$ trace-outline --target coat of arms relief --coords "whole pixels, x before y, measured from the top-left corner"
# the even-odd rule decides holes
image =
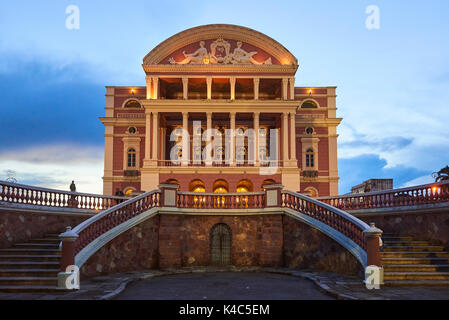
[[[247,52],[242,48],[242,41],[237,41],[237,46],[232,53],[231,50],[231,44],[222,38],[219,38],[210,45],[210,53],[205,46],[205,41],[199,41],[200,48],[192,53],[183,52],[184,58],[182,61],[175,61],[173,57],[169,58],[169,62],[172,64],[181,64],[179,65],[188,64],[251,64],[260,65],[264,64],[268,65],[272,64],[271,58],[269,58],[263,62],[258,62],[252,57],[257,54],[257,51]]]

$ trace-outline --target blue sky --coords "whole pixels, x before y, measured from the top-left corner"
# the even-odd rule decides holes
[[[449,2],[445,0],[413,1],[348,0],[344,1],[194,1],[75,1],[46,1],[2,0],[0,4],[0,149],[0,180],[5,178],[4,170],[13,169],[19,182],[66,189],[72,179],[77,179],[79,191],[101,192],[103,160],[103,126],[97,118],[104,115],[104,85],[144,85],[144,74],[141,68],[141,60],[153,47],[170,36],[187,28],[210,23],[227,23],[247,26],[269,35],[287,47],[299,60],[296,86],[338,86],[338,116],[344,118],[339,130],[340,193],[348,192],[351,186],[370,178],[394,178],[396,187],[433,181],[429,175],[449,163],[449,132],[447,128],[449,92]],[[80,8],[80,30],[69,30],[65,27],[66,7],[72,3]],[[370,4],[380,7],[380,30],[369,30],[365,27],[366,9]]]

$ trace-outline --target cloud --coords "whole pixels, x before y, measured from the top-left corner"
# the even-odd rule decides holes
[[[104,151],[102,147],[90,146],[64,145],[59,145],[35,146],[28,148],[21,148],[10,150],[6,150],[0,151],[0,161],[13,161],[40,164],[81,164],[102,161],[104,156]]]
[[[424,170],[403,166],[387,167],[387,162],[385,159],[381,159],[378,154],[367,154],[351,158],[339,160],[340,190],[339,189],[340,194],[351,192],[351,187],[361,183],[366,180],[371,179],[381,179],[394,178],[394,187],[400,187],[416,178],[427,176],[431,177],[431,171]]]
[[[81,63],[51,66],[48,61],[15,59],[1,54],[0,59],[3,66],[0,70],[0,92],[2,92],[0,127],[3,131],[0,135],[0,152],[13,148],[62,143],[69,143],[95,145],[100,146],[103,141],[103,126],[98,118],[104,116],[105,94],[105,87],[92,81],[93,68],[88,65]]]

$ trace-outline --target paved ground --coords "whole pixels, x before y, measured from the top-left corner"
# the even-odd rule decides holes
[[[326,299],[335,298],[339,299],[384,300],[449,300],[449,287],[390,287],[384,286],[379,290],[367,290],[359,278],[329,273],[304,271],[285,269],[259,268],[255,267],[247,268],[243,267],[217,268],[203,267],[205,268],[187,268],[178,270],[164,271],[151,270],[140,272],[132,272],[81,280],[81,290],[72,292],[12,293],[0,293],[0,300],[90,300],[123,299],[238,299],[272,300],[279,299]]]
[[[139,281],[131,284],[119,295],[114,299],[123,300],[327,300],[334,299],[323,293],[310,281],[306,279],[296,278],[286,275],[267,273],[249,273],[241,272],[237,273],[224,272],[220,273],[209,273],[176,275],[160,277]]]

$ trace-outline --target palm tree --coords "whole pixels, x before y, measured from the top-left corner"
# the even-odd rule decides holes
[[[443,168],[439,171],[437,172],[435,172],[431,175],[435,178],[435,182],[449,181],[449,166],[445,166],[447,167]]]

